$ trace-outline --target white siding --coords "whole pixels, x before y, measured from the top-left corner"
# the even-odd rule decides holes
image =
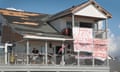
[[[87,6],[86,8],[84,8],[81,10],[75,13],[75,15],[79,15],[92,17],[105,18],[107,18],[105,15],[92,5]]]
[[[80,18],[75,18],[75,22],[84,22],[91,23],[95,23],[95,21],[94,20],[89,18],[85,18],[79,17]]]
[[[100,29],[100,31],[103,27],[103,21],[99,21],[98,24],[98,29]]]

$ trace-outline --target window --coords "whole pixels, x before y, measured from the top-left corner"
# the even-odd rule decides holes
[[[93,28],[93,24],[91,23],[84,22],[80,22],[80,27],[89,28]]]
[[[79,22],[75,22],[75,27],[80,27],[80,26]]]
[[[62,32],[63,35],[72,36],[72,22],[71,21],[67,21],[66,24],[66,28],[63,29]]]
[[[67,21],[66,26],[68,28],[72,28],[72,22],[71,21]]]

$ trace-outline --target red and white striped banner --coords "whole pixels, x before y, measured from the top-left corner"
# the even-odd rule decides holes
[[[94,43],[93,56],[94,58],[99,59],[104,61],[107,57],[108,55],[107,56],[107,52],[108,46],[107,48],[108,41],[104,39],[105,40],[101,39],[96,39],[95,38]]]
[[[91,28],[83,28],[75,27],[74,29],[73,27],[73,31],[74,45],[74,51],[77,52],[84,51],[88,52],[92,52],[93,40],[93,32]]]

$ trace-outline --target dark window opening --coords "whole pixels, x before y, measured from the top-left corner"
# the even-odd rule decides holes
[[[56,46],[56,54],[61,55],[63,53],[59,50],[63,47],[60,46]]]
[[[80,22],[80,27],[89,28],[93,28],[93,24],[92,23]]]
[[[66,24],[67,29],[68,28],[72,28],[72,22],[71,21],[67,21]]]
[[[62,31],[62,35],[71,36],[72,36],[72,22],[71,21],[67,21],[66,24],[66,29],[65,27]]]

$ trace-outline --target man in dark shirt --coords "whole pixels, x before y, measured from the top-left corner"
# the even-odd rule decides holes
[[[33,48],[32,53],[34,54],[38,54],[40,52],[35,48]]]
[[[34,48],[33,49],[32,51],[33,55],[33,60],[32,58],[33,62],[31,63],[36,64],[36,60],[38,57],[39,52],[38,49]]]

